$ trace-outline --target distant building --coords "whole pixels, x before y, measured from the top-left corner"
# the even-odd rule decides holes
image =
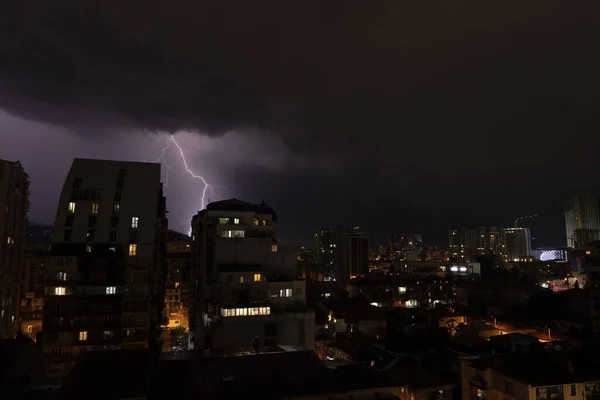
[[[82,159],[75,159],[66,178],[59,200],[54,227],[51,252],[46,263],[47,280],[41,345],[49,360],[49,376],[58,378],[66,376],[79,353],[88,351],[145,348],[156,345],[160,337],[158,329],[163,308],[167,221],[161,176],[160,164]]]
[[[324,267],[327,280],[346,281],[369,272],[369,241],[367,236],[360,232],[360,227],[338,227],[321,228],[315,235],[315,242],[314,257],[316,262]]]
[[[193,295],[190,328],[191,348],[223,348],[250,345],[256,340],[259,346],[286,345],[300,345],[310,349],[314,348],[314,313],[306,309],[306,292],[305,281],[296,280],[297,264],[297,252],[288,250],[278,242],[276,234],[278,218],[274,210],[266,204],[253,204],[234,199],[230,199],[209,204],[192,219],[192,279],[197,285],[192,291]]]
[[[181,327],[189,330],[189,301],[191,281],[191,238],[184,234],[169,230],[167,242],[167,271],[165,291],[165,313],[168,319],[168,328],[175,328]]]
[[[24,248],[27,223],[27,214],[29,206],[29,178],[19,161],[13,162],[0,160],[0,211],[0,261],[0,339],[14,338],[19,328],[20,284],[20,272]]]
[[[531,236],[529,228],[523,227],[514,227],[510,228],[502,228],[501,233],[501,253],[505,261],[508,262],[520,261],[522,259],[527,259],[532,255],[531,246]]]
[[[33,244],[28,241],[25,245],[20,281],[21,283],[21,300],[19,318],[21,332],[33,340],[37,340],[37,334],[42,330],[42,325],[44,302],[44,296],[46,281],[46,265],[47,259],[50,253],[50,244]]]
[[[565,204],[565,222],[567,241],[567,246],[573,248],[582,248],[588,242],[600,239],[600,223],[598,207],[598,199],[590,196],[579,196],[575,195],[568,198]]]
[[[297,276],[306,279],[306,277],[310,275],[309,271],[311,270],[311,267],[314,263],[314,257],[313,250],[302,247],[298,252],[297,261],[298,268],[297,269]],[[323,280],[322,276],[320,280]],[[314,280],[319,280],[318,278]]]
[[[423,236],[420,234],[400,234],[395,233],[387,235],[387,245],[385,250],[387,251],[386,257],[392,260],[409,261],[417,261],[421,259],[424,250],[423,243]]]
[[[479,256],[490,253],[498,254],[500,242],[500,232],[496,227],[480,226],[467,226],[449,230],[449,255],[451,261],[464,262],[475,262]]]

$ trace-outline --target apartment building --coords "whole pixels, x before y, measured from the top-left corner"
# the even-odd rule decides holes
[[[167,245],[167,271],[165,291],[165,314],[168,320],[168,328],[182,328],[189,329],[189,293],[190,285],[191,247],[191,238],[184,234],[172,231],[169,231]]]
[[[19,161],[13,162],[0,160],[0,339],[6,339],[15,337],[19,327],[20,287],[20,272],[24,248],[27,223],[27,214],[29,206],[29,177]]]
[[[66,178],[59,200],[53,232],[51,252],[46,263],[47,283],[45,289],[45,302],[42,332],[40,336],[41,345],[49,361],[49,376],[58,378],[66,376],[80,352],[100,350],[133,349],[155,345],[159,339],[158,328],[163,308],[167,226],[165,203],[160,176],[160,164],[83,159],[75,159]]]
[[[306,289],[304,281],[296,280],[297,252],[287,250],[278,242],[276,234],[278,218],[274,210],[266,204],[253,204],[233,199],[208,204],[206,209],[199,212],[192,220],[192,278],[194,285],[190,327],[191,348],[220,348],[242,346],[301,345],[310,349],[314,348],[314,312],[306,309]]]

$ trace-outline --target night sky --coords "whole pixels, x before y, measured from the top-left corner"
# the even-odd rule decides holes
[[[600,194],[599,130],[600,82],[600,1],[453,2],[357,1],[267,1],[135,0],[126,2],[91,0],[23,0],[4,7],[0,17],[0,159],[21,160],[32,178],[31,221],[52,223],[59,192],[73,157],[151,161],[158,158],[170,132],[185,149],[190,168],[215,186],[213,200],[235,197],[252,202],[266,201],[280,214],[280,238],[292,244],[312,245],[312,232],[324,225],[360,225],[379,243],[387,231],[422,232],[429,244],[446,244],[447,229],[460,223],[510,226],[516,216],[536,213],[541,216],[530,224],[536,245],[564,244],[563,199],[570,194]],[[176,152],[170,149],[165,158],[172,167],[166,191],[170,228],[187,232],[188,221],[198,209],[202,185],[186,174]]]

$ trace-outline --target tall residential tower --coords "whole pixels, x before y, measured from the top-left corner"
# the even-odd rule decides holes
[[[157,329],[163,308],[167,221],[161,176],[160,164],[82,159],[75,159],[66,178],[59,200],[53,232],[51,252],[46,263],[46,299],[40,342],[49,362],[50,377],[64,377],[72,366],[77,355],[85,351],[144,348],[155,344],[160,336]]]

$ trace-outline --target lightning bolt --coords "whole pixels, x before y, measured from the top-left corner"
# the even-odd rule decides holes
[[[190,169],[183,149],[175,139],[173,134],[170,134],[167,140],[166,146],[162,149],[160,157],[153,161],[154,162],[163,164],[166,168],[165,183],[165,187],[168,187],[169,173],[172,167],[166,162],[165,157],[166,152],[170,149],[172,144],[176,147],[180,156],[186,172],[193,178],[202,182],[203,187],[201,199],[200,210],[204,209],[208,202],[207,192],[210,191],[214,198],[214,186],[210,185],[204,177],[195,173]],[[189,221],[186,221],[185,225],[189,226]],[[188,234],[191,235],[191,228]]]

